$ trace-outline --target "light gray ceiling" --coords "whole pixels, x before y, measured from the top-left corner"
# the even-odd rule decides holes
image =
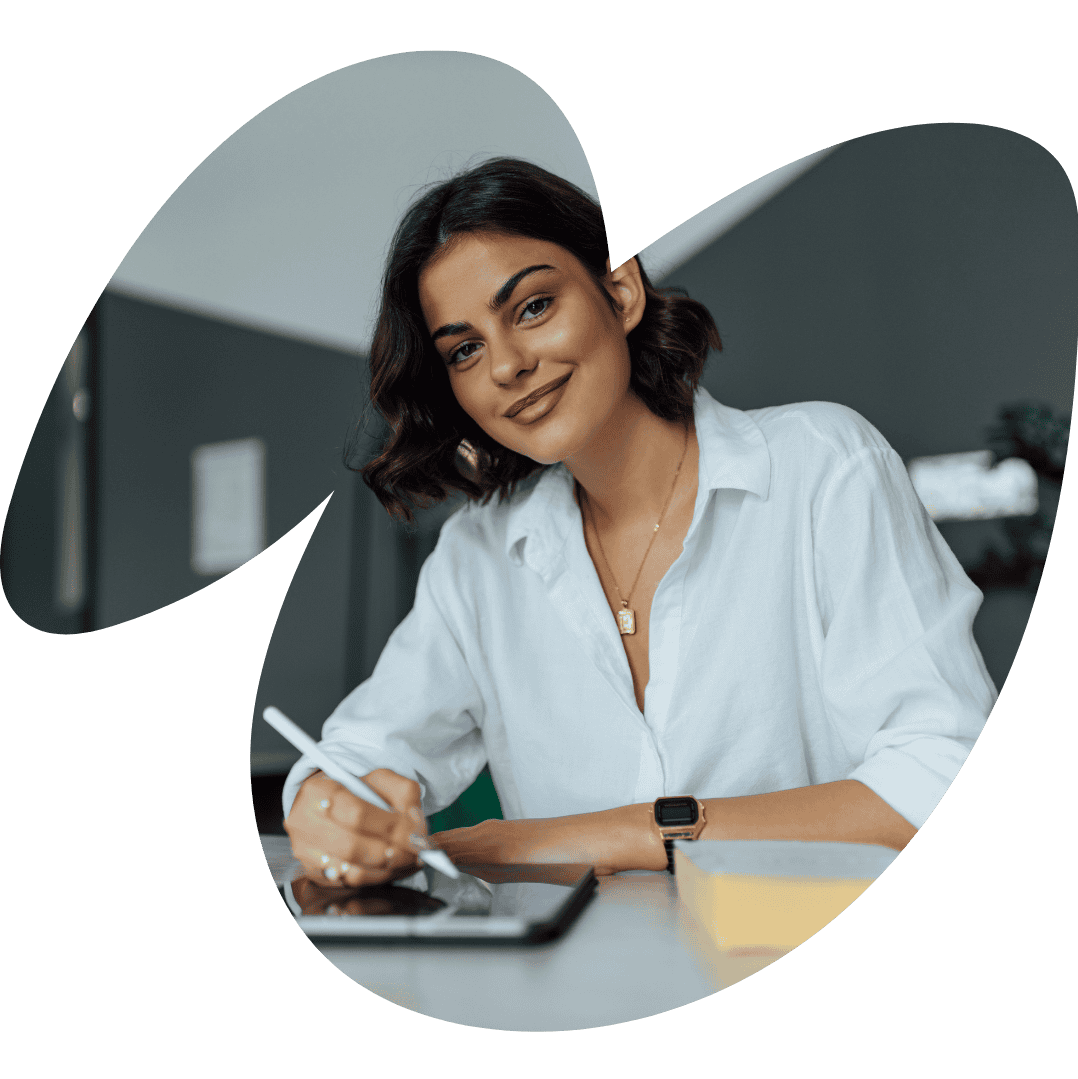
[[[334,72],[293,92],[257,115],[196,168],[147,226],[114,275],[110,286],[130,295],[350,350],[364,350],[368,344],[383,257],[395,222],[420,188],[475,160],[503,154],[529,158],[596,194],[586,157],[562,112],[536,84],[514,69],[491,59],[460,53],[413,53],[377,59]],[[764,177],[694,217],[642,253],[654,279],[671,271],[822,157],[815,154]]]

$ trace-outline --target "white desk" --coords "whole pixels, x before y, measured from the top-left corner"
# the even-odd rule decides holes
[[[718,952],[678,898],[674,878],[666,872],[639,871],[599,879],[596,894],[563,938],[543,945],[482,948],[318,942],[317,948],[347,976],[388,1000],[429,1016],[472,1026],[517,1030],[561,1030],[606,1025],[653,1015],[698,1000],[770,964],[778,955],[733,956]]]

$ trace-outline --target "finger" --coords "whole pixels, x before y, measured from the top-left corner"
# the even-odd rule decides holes
[[[380,841],[372,841],[344,832],[334,844],[326,834],[313,837],[313,842],[306,844],[292,843],[292,848],[307,875],[325,885],[354,888],[369,884],[378,884],[394,867],[391,861],[397,852]]]
[[[394,852],[393,857],[387,860],[386,865],[381,869],[350,865],[342,874],[341,878],[348,887],[353,888],[382,884],[412,876],[422,866],[412,852],[407,851],[403,853]]]
[[[391,831],[395,815],[358,797],[336,780],[319,773],[317,782],[311,782],[310,789],[305,783],[301,793],[305,794],[300,812],[309,818],[328,817],[354,832],[387,833]]]
[[[364,777],[364,781],[385,799],[398,813],[397,826],[389,840],[403,852],[401,858],[390,860],[395,868],[406,869],[411,866],[419,866],[414,854],[427,846],[426,840],[428,830],[421,804],[421,791],[417,783],[387,769],[378,769]]]
[[[349,890],[360,887],[383,883],[392,876],[392,869],[383,861],[381,865],[366,866],[324,854],[309,851],[309,856],[302,860],[306,876],[317,884],[321,890],[331,892]]]
[[[364,782],[387,801],[392,808],[406,817],[409,823],[410,831],[423,835],[427,834],[426,822],[422,812],[420,787],[414,780],[408,779],[387,769],[378,769],[363,777]]]
[[[417,844],[410,839],[414,835],[426,837],[426,824],[419,807],[419,785],[384,769],[373,774],[374,784],[399,805],[410,810],[406,813],[381,810],[357,798],[335,781],[321,773],[314,773],[303,784],[285,826],[297,857],[309,875],[315,876],[323,870],[316,860],[323,854],[370,868],[385,866],[398,875],[414,872],[418,865],[414,852],[416,846],[423,847],[422,837]]]
[[[388,869],[394,871],[411,867],[413,872],[417,865],[417,856],[409,835],[409,827],[398,814],[399,825],[389,837],[358,835],[326,819],[315,833],[293,834],[293,848],[304,848],[297,856],[302,861],[320,857],[325,854],[342,862],[349,862],[367,869]]]
[[[397,811],[381,809],[358,797],[335,780],[320,775],[318,781],[303,789],[303,803],[286,822],[286,832],[307,838],[318,836],[321,842],[314,844],[343,860],[369,865],[379,864],[384,847],[401,847],[407,845],[405,821]],[[357,835],[365,842],[357,845],[353,842]]]
[[[344,894],[353,889],[381,884],[411,876],[420,868],[418,861],[411,852],[398,852],[389,848],[386,853],[393,855],[380,866],[364,866],[306,850],[300,864],[304,867],[305,887],[314,888],[324,904],[328,897]]]
[[[369,788],[383,798],[390,808],[386,810],[366,801],[323,773],[316,773],[303,783],[304,807],[323,812],[353,831],[376,836],[397,847],[408,846],[408,836],[412,833],[425,836],[429,830],[423,813],[419,783],[399,775],[387,768],[378,768],[362,778]]]
[[[386,838],[358,835],[338,825],[326,816],[310,820],[290,820],[288,828],[293,852],[308,878],[327,884],[342,883],[353,887],[385,881],[390,876],[414,872],[417,867],[416,859],[404,836]]]

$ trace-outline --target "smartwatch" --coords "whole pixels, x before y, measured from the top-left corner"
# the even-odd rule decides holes
[[[673,843],[675,839],[693,840],[697,839],[705,824],[705,808],[703,804],[690,796],[660,798],[654,802],[654,820],[667,852],[667,871],[674,873],[674,850]]]

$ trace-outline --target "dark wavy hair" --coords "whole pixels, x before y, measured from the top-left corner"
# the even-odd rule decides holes
[[[364,480],[392,515],[411,522],[413,507],[440,502],[456,490],[475,500],[509,496],[519,482],[544,466],[499,444],[482,431],[456,402],[444,363],[434,347],[420,308],[418,280],[426,264],[451,238],[468,232],[497,231],[555,243],[578,258],[615,309],[617,303],[601,282],[607,271],[608,250],[602,211],[595,201],[574,185],[533,164],[513,158],[494,158],[430,188],[407,210],[394,235],[382,283],[381,304],[370,355],[370,402],[387,423],[390,432],[377,456],[359,470]],[[706,307],[676,290],[657,290],[640,267],[646,300],[643,318],[627,337],[631,361],[630,389],[661,419],[684,422],[691,417],[693,396],[710,348],[722,350],[716,325]],[[346,460],[353,460],[361,438],[358,427],[346,451]]]

